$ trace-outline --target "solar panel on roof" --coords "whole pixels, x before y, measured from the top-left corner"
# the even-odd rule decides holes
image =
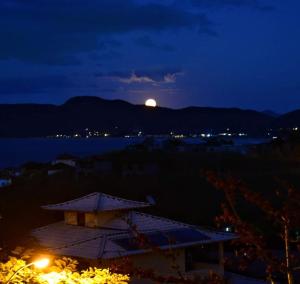
[[[209,239],[209,237],[198,231],[194,229],[188,228],[173,230],[152,233],[148,233],[140,234],[146,238],[146,242],[144,244],[139,238],[135,237],[129,237],[117,239],[114,240],[115,243],[120,246],[127,251],[144,249],[151,248],[151,246],[158,246],[160,247],[170,245],[174,245],[204,241]]]
[[[195,242],[200,241],[207,240],[210,238],[197,230],[188,228],[189,229],[184,229],[169,231],[171,232],[167,234],[172,238],[173,236],[177,242],[181,243],[190,242]]]

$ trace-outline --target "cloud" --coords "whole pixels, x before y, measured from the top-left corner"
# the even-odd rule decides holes
[[[141,4],[131,0],[72,0],[1,0],[0,5],[0,36],[1,40],[0,51],[0,59],[16,59],[36,63],[59,65],[65,65],[78,64],[77,54],[101,50],[107,45],[102,42],[111,41],[110,36],[139,31],[144,32],[195,28],[200,32],[208,34],[212,31],[211,23],[205,14],[192,12],[186,9],[179,8],[171,4],[167,5],[156,3]]]
[[[124,78],[120,77],[117,78],[120,82],[129,84],[134,83],[155,83],[157,82],[150,77],[145,75],[136,75],[134,71],[128,78]]]
[[[150,84],[154,85],[165,84],[171,84],[176,83],[177,77],[184,74],[182,70],[178,68],[169,68],[167,69],[148,70],[144,71],[143,70],[137,71],[127,72],[119,71],[115,71],[107,73],[96,73],[95,76],[99,78],[102,78],[127,84]]]
[[[169,73],[165,75],[164,78],[164,82],[169,83],[175,83],[176,81],[176,79],[179,74],[180,73],[175,73],[171,74]]]

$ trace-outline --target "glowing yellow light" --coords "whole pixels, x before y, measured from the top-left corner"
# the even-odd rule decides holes
[[[37,268],[42,269],[48,266],[50,261],[48,258],[44,258],[33,262],[34,266]]]
[[[59,272],[61,273],[55,272],[49,272],[51,273],[43,274],[40,277],[39,275],[40,280],[49,284],[55,284],[60,283],[64,280],[67,280],[67,277],[66,272]]]
[[[147,99],[145,102],[145,106],[150,107],[156,107],[157,105],[156,101],[153,99]]]

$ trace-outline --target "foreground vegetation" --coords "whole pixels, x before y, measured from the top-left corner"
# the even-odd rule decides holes
[[[80,271],[77,270],[78,262],[69,258],[56,259],[50,267],[43,270],[38,269],[33,266],[28,266],[29,262],[22,258],[10,257],[8,261],[4,263],[0,263],[0,283],[8,283],[6,282],[17,284],[27,283],[36,284],[64,284],[62,283],[72,284],[124,284],[128,283],[130,279],[128,275],[113,273],[108,269],[101,269],[93,267]]]

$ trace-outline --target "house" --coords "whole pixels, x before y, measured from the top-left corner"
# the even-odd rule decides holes
[[[61,154],[63,155],[59,155],[52,163],[52,165],[60,164],[64,164],[68,166],[75,167],[76,167],[78,159],[78,158],[72,155],[68,154]]]
[[[42,206],[46,210],[60,211],[64,213],[64,221],[36,229],[32,233],[39,243],[51,254],[68,256],[87,261],[92,265],[107,266],[114,264],[122,264],[125,258],[130,260],[133,266],[140,269],[153,269],[158,275],[171,276],[178,276],[178,271],[189,278],[202,277],[211,271],[223,275],[224,271],[223,264],[223,242],[236,238],[233,234],[200,228],[172,220],[143,213],[136,210],[151,206],[151,203],[128,200],[101,193],[96,192],[80,198],[57,204]],[[163,252],[173,252],[175,259],[171,260]],[[135,283],[154,283],[149,280],[139,280]],[[214,262],[208,261],[209,257],[214,257]],[[178,268],[174,271],[174,260]]]
[[[0,188],[10,186],[12,184],[12,180],[8,178],[0,178]]]

